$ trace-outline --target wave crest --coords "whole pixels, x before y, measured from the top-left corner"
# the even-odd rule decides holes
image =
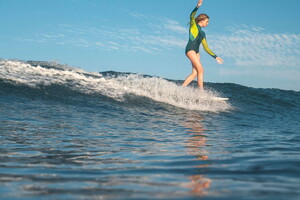
[[[144,76],[136,74],[125,74],[117,76],[104,76],[99,73],[92,73],[84,71],[80,69],[73,68],[68,66],[55,63],[31,61],[26,62],[13,60],[0,60],[0,78],[15,84],[23,84],[35,88],[54,84],[59,85],[87,94],[100,94],[118,101],[124,101],[128,95],[133,95],[145,97],[156,101],[172,105],[181,108],[192,110],[215,112],[225,111],[231,109],[231,105],[227,102],[211,100],[215,97],[219,96],[216,92],[210,91],[200,91],[199,89],[188,87],[182,87],[172,81],[157,77]]]

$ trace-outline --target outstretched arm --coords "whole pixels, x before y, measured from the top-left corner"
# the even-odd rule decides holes
[[[197,6],[198,9],[202,4],[203,0],[199,0]]]
[[[190,16],[191,25],[192,23],[196,23],[195,20],[195,16],[197,11],[202,4],[202,1],[204,0],[199,0],[197,6],[196,7],[192,12]]]
[[[198,33],[198,29],[196,23],[195,16],[197,12],[197,11],[202,4],[202,1],[204,0],[199,0],[197,5],[194,9],[190,15],[190,38],[193,42],[194,41],[196,37],[197,37],[199,32]]]
[[[205,51],[214,58],[216,59],[216,60],[219,64],[223,64],[224,61],[219,57],[213,53],[211,49],[209,48],[205,37],[202,39],[202,44]]]
[[[202,44],[205,51],[210,55],[215,58],[217,58],[217,55],[214,54],[212,50],[208,47],[208,44],[205,37],[202,39]]]

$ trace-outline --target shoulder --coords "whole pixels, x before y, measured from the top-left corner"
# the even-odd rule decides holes
[[[199,31],[202,37],[206,37],[206,36],[205,32],[201,29]]]

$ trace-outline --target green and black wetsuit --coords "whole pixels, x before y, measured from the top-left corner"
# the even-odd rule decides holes
[[[200,25],[196,23],[195,18],[196,13],[198,9],[198,7],[196,7],[192,12],[190,16],[190,24],[189,35],[189,39],[188,43],[186,47],[185,53],[190,52],[188,51],[193,50],[197,53],[199,53],[199,48],[201,43],[202,44],[206,52],[210,55],[215,58],[217,57],[209,48],[206,39],[205,32],[203,31],[202,30]]]

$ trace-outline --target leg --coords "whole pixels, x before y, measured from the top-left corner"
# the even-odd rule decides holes
[[[182,85],[182,86],[186,86],[192,81],[196,78],[197,74],[197,72],[196,68],[195,68],[191,58],[189,57],[192,56],[196,56],[194,55],[195,53],[199,61],[200,59],[200,54],[195,52],[196,51],[190,51],[187,53],[187,57],[190,59],[192,66],[192,72],[186,79]]]
[[[193,66],[192,69],[192,73],[187,77],[182,85],[182,86],[186,86],[196,78],[197,74],[197,72],[195,68]]]
[[[197,79],[199,88],[203,90],[204,88],[204,71],[203,67],[201,63],[200,56],[199,52],[198,55],[197,53],[198,59],[195,61],[198,61],[198,65],[199,64],[197,68],[197,75],[198,75]]]
[[[187,56],[190,60],[192,64],[193,69],[192,72],[186,79],[182,85],[183,86],[187,86],[190,82],[194,80],[197,75],[198,83],[198,85],[200,89],[203,89],[203,73],[204,71],[202,65],[200,61],[200,54],[195,52],[195,51],[190,50],[192,51],[187,52]]]

